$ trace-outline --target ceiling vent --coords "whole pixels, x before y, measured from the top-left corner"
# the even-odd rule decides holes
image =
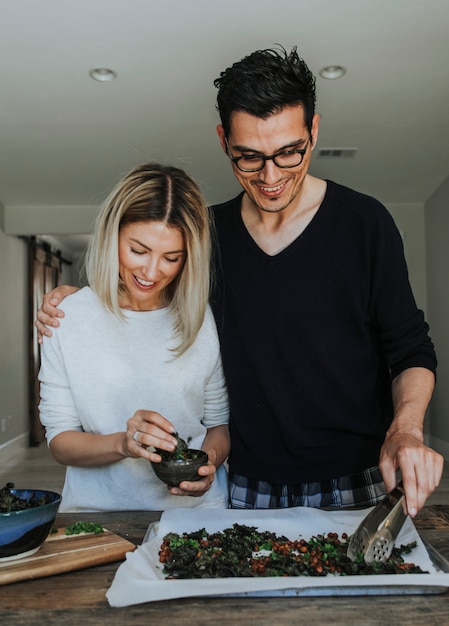
[[[348,158],[354,158],[357,152],[358,148],[320,148],[317,155],[321,158],[343,159]]]

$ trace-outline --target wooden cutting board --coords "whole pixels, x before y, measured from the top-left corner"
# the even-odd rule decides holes
[[[65,535],[65,528],[58,528],[56,533],[50,534],[37,552],[31,556],[16,560],[0,562],[0,585],[31,579],[38,578],[99,565],[124,559],[126,553],[135,550],[136,545],[107,530],[98,534],[91,533],[75,535]]]

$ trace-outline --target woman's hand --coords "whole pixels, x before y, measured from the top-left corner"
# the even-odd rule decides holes
[[[161,461],[160,455],[147,447],[159,448],[170,452],[174,451],[178,443],[173,435],[175,428],[172,423],[158,413],[145,410],[139,410],[127,422],[126,444],[129,456],[140,456],[156,463]],[[228,428],[226,424],[208,429],[202,448],[208,455],[208,464],[200,467],[197,472],[202,478],[196,481],[182,481],[178,487],[168,488],[172,495],[200,497],[209,491],[214,480],[217,469],[229,455],[230,446]]]
[[[52,337],[52,333],[49,326],[58,327],[60,323],[58,319],[64,317],[64,312],[56,307],[67,296],[78,291],[77,287],[62,285],[45,294],[44,295],[43,303],[37,313],[37,318],[35,323],[38,333],[38,341],[41,345],[44,336]]]
[[[151,447],[173,452],[177,446],[178,442],[172,435],[175,431],[174,425],[158,413],[146,410],[139,410],[127,421],[126,444],[126,456],[141,457],[157,463],[162,460],[160,455],[152,450]],[[172,495],[185,496],[201,496],[209,490],[214,479],[216,468],[214,464],[209,460],[208,464],[199,468],[198,472],[203,478],[194,482],[185,481],[175,488],[168,488]]]
[[[177,439],[173,435],[175,429],[172,423],[157,412],[142,409],[137,411],[127,422],[127,429],[124,444],[124,456],[135,457],[139,456],[154,462],[161,462],[161,456],[152,450],[151,447],[165,450],[168,452],[173,452],[178,444]]]
[[[217,467],[209,459],[208,464],[199,468],[197,473],[204,478],[202,478],[196,481],[182,481],[178,487],[169,488],[169,490],[172,495],[183,496],[188,496],[199,497],[204,495],[208,491],[209,491],[214,480]]]
[[[203,443],[202,448],[208,455],[208,464],[198,469],[198,474],[204,478],[192,482],[186,481],[181,482],[178,487],[169,489],[173,495],[186,495],[198,497],[203,495],[209,491],[214,480],[217,469],[228,457],[230,450],[230,440],[228,426],[226,424],[209,428]]]
[[[173,435],[175,429],[172,423],[157,412],[146,410],[138,410],[127,422],[127,431],[103,435],[74,431],[65,431],[54,437],[49,446],[55,459],[61,464],[82,467],[96,467],[120,461],[127,457],[136,458],[140,457],[153,462],[161,462],[161,456],[152,449],[157,448],[173,452],[179,443]],[[208,464],[199,468],[198,473],[202,478],[197,481],[185,481],[175,488],[168,488],[172,495],[200,497],[210,489],[215,477],[216,470],[228,456],[230,447],[227,426],[221,425],[208,430],[202,448],[208,455]]]
[[[177,448],[178,441],[173,435],[175,428],[171,422],[158,413],[146,410],[138,410],[127,422],[126,440],[125,444],[126,448],[125,452],[127,456],[144,458],[156,463],[162,460],[160,455],[150,448],[157,448],[172,452]],[[213,461],[216,455],[214,450],[208,451],[209,461],[207,465],[200,467],[198,472],[203,478],[197,481],[184,481],[177,487],[168,488],[172,495],[185,496],[201,496],[209,490],[215,477],[216,467]]]
[[[157,447],[171,452],[176,448],[177,440],[171,433],[175,431],[173,425],[156,411],[138,410],[127,422],[127,430],[109,434],[100,434],[76,431],[65,431],[55,436],[50,443],[50,449],[55,459],[61,464],[82,467],[96,467],[118,462],[128,457],[135,458],[141,457],[151,461],[161,461],[161,456],[146,446]]]

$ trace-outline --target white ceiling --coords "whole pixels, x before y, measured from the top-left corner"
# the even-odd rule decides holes
[[[218,119],[213,81],[223,69],[252,51],[279,43],[289,50],[295,44],[315,75],[325,65],[342,64],[348,71],[340,81],[317,78],[317,110],[322,116],[318,147],[358,147],[354,159],[322,159],[315,150],[311,173],[335,180],[376,196],[386,203],[423,203],[449,174],[449,82],[449,0],[207,0],[0,0],[0,201],[6,207],[97,205],[119,177],[136,164],[148,160],[171,162],[186,169],[198,182],[210,203],[226,200],[240,190],[214,133]],[[89,69],[106,66],[115,70],[119,77],[112,83],[98,83],[89,78]]]

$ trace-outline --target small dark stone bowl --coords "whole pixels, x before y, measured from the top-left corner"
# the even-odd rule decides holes
[[[55,492],[45,490],[23,489],[10,489],[13,494],[27,501],[32,498],[40,499],[44,497],[48,499],[48,503],[41,506],[26,508],[22,510],[0,513],[0,560],[11,560],[25,557],[37,552],[47,537],[53,525],[61,500],[61,495]]]
[[[194,458],[177,459],[163,460],[159,463],[151,462],[154,472],[159,479],[171,487],[177,487],[183,481],[196,481],[202,478],[198,473],[198,468],[208,464],[208,456],[206,452],[200,450],[188,449],[188,453]]]

